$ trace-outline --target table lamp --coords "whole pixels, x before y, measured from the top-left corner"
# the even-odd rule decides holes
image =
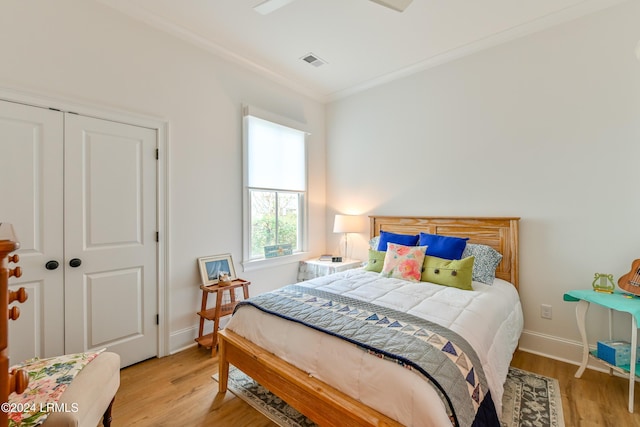
[[[333,233],[344,233],[344,260],[348,259],[348,233],[353,233],[362,231],[362,220],[361,216],[355,215],[346,215],[336,214],[334,221],[334,226]]]

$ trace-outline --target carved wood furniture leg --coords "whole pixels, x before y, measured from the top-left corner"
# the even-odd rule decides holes
[[[103,418],[103,426],[105,427],[109,427],[111,426],[112,418],[112,410],[115,399],[115,395],[104,413]]]
[[[206,311],[207,307],[208,296],[208,292],[204,291],[202,292],[201,307],[201,311],[202,313]],[[204,324],[205,318],[202,316],[200,316],[199,323],[199,332],[198,337],[202,337],[203,336],[204,328]],[[198,347],[200,347],[200,342],[198,342]]]
[[[584,300],[580,300],[576,308],[576,313],[577,325],[581,336],[583,348],[582,361],[580,366],[575,375],[576,378],[581,378],[587,366],[589,358],[589,346],[587,338],[586,329],[586,314],[588,310],[590,303]]]
[[[218,343],[218,335],[220,324],[221,311],[224,291],[223,289],[219,289],[216,293],[216,306],[215,310],[216,310],[214,322],[214,327],[213,331],[212,342],[211,357],[214,357],[216,354]]]
[[[219,373],[219,393],[226,393],[228,384],[229,362],[227,361],[226,346],[226,340],[224,336],[220,336],[219,343],[218,361]]]

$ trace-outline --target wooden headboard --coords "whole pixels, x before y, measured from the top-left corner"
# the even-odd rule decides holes
[[[518,251],[518,230],[519,218],[515,217],[411,217],[389,216],[370,216],[370,237],[378,236],[381,230],[388,232],[407,234],[417,234],[422,231],[426,233],[469,238],[469,242],[491,246],[502,254],[503,258],[496,271],[496,277],[509,281],[517,288],[519,284]]]

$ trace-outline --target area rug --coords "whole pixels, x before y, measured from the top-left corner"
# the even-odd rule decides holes
[[[562,406],[562,400],[558,381],[553,378],[543,376],[516,368],[510,367],[508,373],[503,396],[503,411],[501,419],[502,427],[536,426],[543,427],[565,427]]]
[[[515,368],[509,368],[503,399],[503,411],[501,427],[518,427],[525,426],[548,427],[564,427],[564,423],[559,385],[557,380]],[[280,426],[285,427],[312,427],[317,425],[239,370],[230,366],[228,387],[230,391]],[[217,381],[217,374],[212,377]]]

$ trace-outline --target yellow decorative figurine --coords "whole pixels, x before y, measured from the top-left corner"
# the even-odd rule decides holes
[[[608,293],[613,293],[615,289],[615,285],[613,281],[613,275],[609,274],[595,273],[594,280],[592,284],[593,289],[597,292]]]

